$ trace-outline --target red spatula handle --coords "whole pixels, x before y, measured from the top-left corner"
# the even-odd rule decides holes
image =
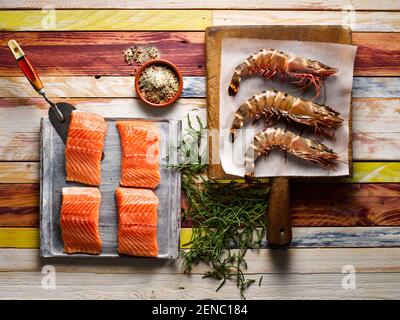
[[[18,44],[15,40],[11,40],[7,42],[10,49],[17,61],[18,65],[35,90],[41,93],[44,91],[44,87],[38,75],[35,71],[33,67]]]

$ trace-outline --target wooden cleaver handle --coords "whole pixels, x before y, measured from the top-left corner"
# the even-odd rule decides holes
[[[21,48],[15,40],[9,40],[8,42],[8,46],[13,54],[20,68],[33,87],[37,92],[41,94],[44,93],[44,87],[38,75],[35,71],[33,67]]]
[[[278,177],[273,179],[270,191],[267,209],[267,237],[268,243],[272,246],[285,246],[289,245],[292,239],[292,230],[290,208],[290,198],[289,177]]]

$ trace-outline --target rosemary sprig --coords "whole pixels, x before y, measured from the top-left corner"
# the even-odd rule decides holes
[[[183,252],[185,272],[190,272],[193,265],[197,264],[202,261],[208,263],[211,268],[204,276],[214,278],[220,281],[217,291],[230,279],[235,279],[242,298],[244,298],[244,291],[256,280],[252,279],[246,279],[243,270],[247,269],[245,256],[248,249],[259,248],[265,231],[265,212],[267,204],[268,187],[260,185],[236,183],[237,182],[220,183],[204,178],[207,167],[205,154],[202,150],[202,140],[206,132],[206,127],[202,124],[201,119],[197,117],[197,128],[194,127],[188,114],[188,126],[178,149],[182,159],[178,164],[172,166],[181,171],[182,179],[182,188],[189,204],[183,211],[183,218],[192,222],[194,226],[190,243],[190,249]],[[231,250],[235,247],[239,250]]]

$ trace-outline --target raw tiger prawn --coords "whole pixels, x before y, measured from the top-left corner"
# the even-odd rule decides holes
[[[265,77],[271,79],[277,75],[286,76],[297,79],[296,83],[303,84],[306,86],[313,85],[316,92],[315,98],[319,96],[321,91],[321,88],[326,78],[338,72],[338,69],[330,67],[320,62],[290,55],[274,49],[264,49],[251,55],[235,68],[228,90],[229,96],[235,96],[239,89],[241,79],[252,74],[260,74]]]
[[[290,95],[286,93],[274,90],[267,90],[254,96],[242,104],[237,110],[230,129],[231,141],[233,142],[237,133],[237,130],[242,128],[245,121],[253,119],[255,121],[263,117],[268,125],[273,119],[276,123],[281,117],[285,119],[289,122],[291,121],[311,129],[317,134],[321,134],[330,137],[334,136],[333,130],[337,129],[342,123],[343,119],[339,117],[339,113],[327,106],[318,104],[311,101],[298,98]]]
[[[336,169],[336,161],[338,161],[338,156],[334,151],[323,144],[311,139],[302,137],[290,131],[288,131],[278,128],[267,128],[254,136],[253,142],[246,151],[245,158],[245,178],[248,179],[254,176],[255,161],[259,156],[268,155],[273,149],[279,149],[286,152],[303,159],[308,160],[327,169]]]

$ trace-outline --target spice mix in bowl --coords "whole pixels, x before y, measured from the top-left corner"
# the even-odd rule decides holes
[[[159,60],[152,60],[147,62],[140,67],[136,74],[135,81],[135,89],[139,98],[148,105],[155,107],[165,107],[170,105],[176,101],[182,92],[183,84],[182,75],[176,66],[169,61],[157,59]]]

